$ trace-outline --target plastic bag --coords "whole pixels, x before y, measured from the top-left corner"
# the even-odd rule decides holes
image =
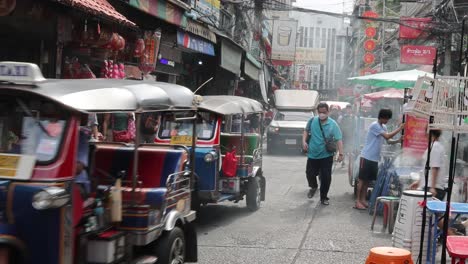
[[[236,155],[236,150],[234,149],[233,151],[229,152],[227,152],[223,161],[222,166],[222,171],[224,176],[227,177],[235,177],[237,173],[237,163],[238,161]]]

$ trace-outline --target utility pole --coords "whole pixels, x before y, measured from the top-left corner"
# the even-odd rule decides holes
[[[445,45],[444,59],[444,63],[443,74],[447,76],[450,76],[451,74],[451,65],[452,61],[451,40],[451,33],[448,33],[444,41]]]

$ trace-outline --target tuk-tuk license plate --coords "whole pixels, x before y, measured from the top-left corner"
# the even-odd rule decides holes
[[[295,145],[296,143],[296,139],[286,139],[285,142],[285,144],[290,145]]]
[[[3,176],[9,177],[13,177],[16,175],[16,171],[19,164],[20,156],[4,155],[0,155],[0,175]]]

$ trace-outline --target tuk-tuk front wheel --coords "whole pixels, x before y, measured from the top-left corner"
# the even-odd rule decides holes
[[[252,211],[255,211],[259,209],[261,201],[261,189],[260,178],[256,176],[255,177],[251,177],[248,182],[247,188],[246,201],[248,209]]]
[[[185,261],[185,251],[186,247],[184,233],[179,227],[175,227],[174,229],[168,232],[164,232],[161,237],[161,238],[156,241],[155,252],[158,259],[156,264],[183,264]]]

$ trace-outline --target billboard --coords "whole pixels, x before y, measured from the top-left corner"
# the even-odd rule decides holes
[[[196,10],[199,15],[199,19],[206,23],[219,27],[220,15],[220,0],[192,0],[191,3],[192,8]]]
[[[296,44],[297,26],[298,22],[294,20],[273,20],[272,50],[271,55],[271,59],[276,60],[291,61],[295,61]]]
[[[326,48],[307,48],[297,47],[296,50],[295,63],[298,64],[325,64],[326,60]]]
[[[424,46],[403,45],[402,47],[401,45],[400,56],[400,62],[403,64],[413,64],[432,65],[436,55],[436,47]]]

